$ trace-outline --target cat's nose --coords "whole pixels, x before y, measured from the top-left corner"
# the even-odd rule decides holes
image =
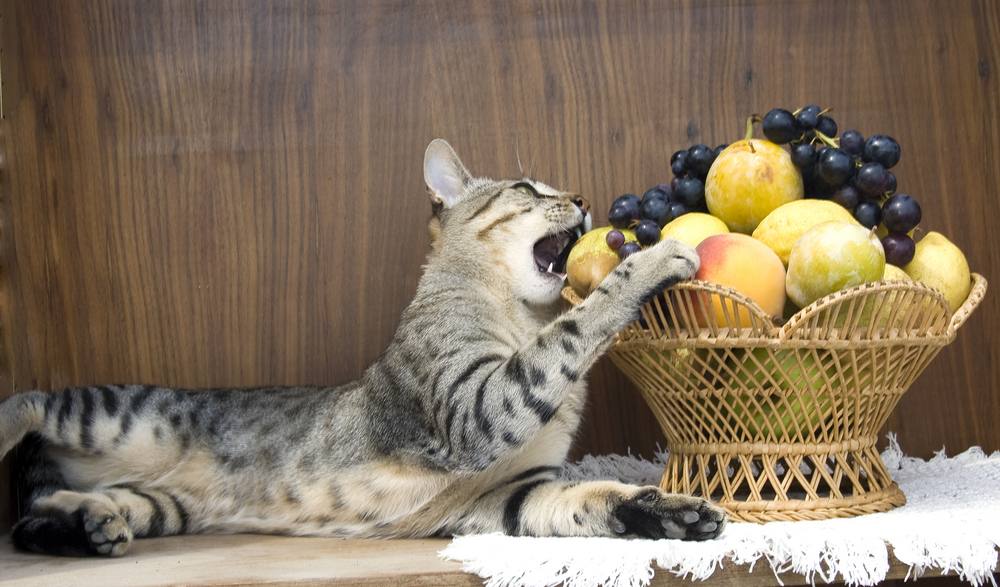
[[[585,215],[589,210],[590,206],[587,200],[581,196],[572,196],[571,200],[575,206],[576,205]]]

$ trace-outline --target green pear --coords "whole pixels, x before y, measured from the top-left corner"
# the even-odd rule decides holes
[[[960,249],[940,233],[931,231],[917,243],[913,260],[903,269],[911,278],[940,291],[947,301],[952,312],[956,311],[966,299],[971,289],[971,277],[968,261]]]

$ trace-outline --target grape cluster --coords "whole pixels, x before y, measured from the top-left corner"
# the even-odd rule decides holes
[[[891,170],[901,159],[901,147],[891,136],[878,134],[865,138],[858,130],[848,130],[837,136],[838,126],[827,110],[811,104],[793,112],[778,108],[770,110],[762,119],[762,129],[767,138],[776,144],[789,144],[792,161],[802,174],[806,197],[830,199],[851,211],[857,221],[872,230],[880,225],[889,233],[882,240],[887,262],[897,266],[907,265],[913,257],[916,245],[908,234],[921,222],[921,210],[917,201],[909,195],[896,193],[897,181]]]
[[[680,205],[682,210],[681,214],[688,211],[707,211],[705,200],[705,181],[712,164],[721,152],[726,148],[726,144],[719,145],[713,149],[703,144],[696,144],[685,150],[679,150],[673,153],[670,160],[671,168],[674,178],[671,183],[675,202]]]

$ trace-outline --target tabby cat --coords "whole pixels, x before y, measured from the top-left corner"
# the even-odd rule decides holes
[[[568,249],[590,222],[586,200],[529,179],[498,181],[472,177],[445,140],[434,140],[425,152],[424,173],[432,202],[432,249],[416,293],[386,351],[357,381],[333,388],[276,388],[190,391],[140,385],[79,387],[55,393],[26,392],[0,402],[0,458],[19,443],[19,493],[25,515],[13,529],[13,542],[23,550],[62,555],[123,556],[134,538],[193,533],[249,532],[350,537],[411,537],[492,532],[538,536],[591,536],[702,539],[717,537],[724,525],[724,513],[704,500],[610,481],[568,482],[557,479],[586,402],[583,375],[652,294],[695,273],[699,260],[691,249],[670,239],[629,257],[580,305],[561,314],[559,296]]]

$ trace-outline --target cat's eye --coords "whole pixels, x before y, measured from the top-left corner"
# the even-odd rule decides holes
[[[537,198],[543,197],[530,183],[524,182],[517,182],[510,187],[528,195],[532,195]]]

